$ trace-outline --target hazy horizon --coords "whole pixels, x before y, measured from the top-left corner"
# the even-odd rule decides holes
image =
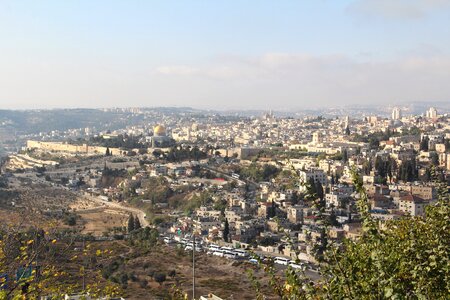
[[[328,106],[341,107],[354,104],[367,105],[389,105],[413,102],[447,102],[450,98],[450,0],[410,0],[276,1],[171,1],[0,1],[0,109],[96,108],[119,107],[186,107],[221,110],[281,110],[314,109]]]

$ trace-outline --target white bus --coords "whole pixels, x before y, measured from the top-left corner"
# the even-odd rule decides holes
[[[233,252],[237,254],[238,256],[243,257],[247,257],[250,255],[247,252],[247,251],[240,249],[235,249]]]
[[[289,267],[290,266],[294,269],[301,269],[302,267],[302,263],[297,264],[295,261],[291,260],[289,263]]]
[[[223,255],[225,257],[231,259],[236,259],[238,258],[238,254],[233,252],[234,251],[225,251]]]
[[[286,258],[280,257],[275,257],[274,262],[274,263],[284,265],[288,265],[288,264],[290,260]]]
[[[215,251],[212,253],[214,256],[222,257],[224,256],[224,252],[221,250],[219,249]]]

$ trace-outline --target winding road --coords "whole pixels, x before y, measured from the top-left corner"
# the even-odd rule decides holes
[[[147,219],[146,218],[146,214],[141,210],[140,209],[127,206],[121,204],[116,202],[111,202],[103,200],[97,197],[93,197],[93,196],[86,194],[81,195],[86,199],[97,203],[100,204],[105,207],[114,208],[120,210],[126,211],[133,214],[138,217],[139,220],[142,227],[147,227],[150,225]]]

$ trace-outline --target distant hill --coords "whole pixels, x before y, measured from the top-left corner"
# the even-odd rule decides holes
[[[42,132],[48,132],[54,130],[65,130],[77,128],[93,127],[94,126],[100,129],[106,128],[110,129],[114,129],[126,126],[142,120],[142,116],[132,114],[118,111],[108,111],[93,109],[55,109],[53,110],[0,110],[0,127],[22,134],[30,134]]]

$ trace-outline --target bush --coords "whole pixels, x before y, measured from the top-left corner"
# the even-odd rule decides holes
[[[166,279],[166,275],[163,273],[156,273],[153,277],[155,281],[161,285],[162,285],[162,284]]]
[[[132,279],[130,280],[134,282],[138,281],[138,277],[133,273],[132,272],[129,276],[129,278]]]
[[[77,218],[75,214],[67,214],[64,218],[63,223],[64,221],[64,224],[71,226],[75,226],[77,222]]]
[[[144,280],[139,281],[139,284],[141,288],[146,288],[148,284],[148,281],[146,279],[142,279]]]
[[[119,278],[120,282],[123,284],[127,284],[129,279],[128,275],[126,273],[122,273]]]
[[[119,281],[116,277],[112,276],[113,273],[118,270],[120,265],[121,265],[122,261],[118,260],[117,260],[115,261],[114,261],[110,264],[106,266],[103,267],[102,274],[103,278],[108,279],[106,278],[110,278],[111,281],[118,283]]]

